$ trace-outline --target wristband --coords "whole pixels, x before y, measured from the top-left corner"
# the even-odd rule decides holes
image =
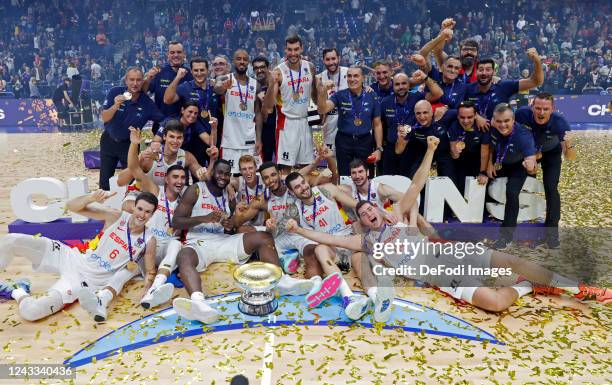
[[[480,171],[479,174],[480,175],[487,177],[488,177],[488,176],[485,171]]]

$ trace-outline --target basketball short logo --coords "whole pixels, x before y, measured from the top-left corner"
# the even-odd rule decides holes
[[[283,152],[282,156],[284,160],[289,160],[289,152]]]
[[[229,163],[232,168],[234,167],[234,161],[235,160],[231,159],[227,161],[229,162]]]

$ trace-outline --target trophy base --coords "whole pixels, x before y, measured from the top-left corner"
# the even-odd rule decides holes
[[[272,313],[277,310],[278,306],[278,302],[276,298],[271,301],[263,304],[259,304],[255,305],[253,304],[247,303],[242,300],[238,303],[238,309],[243,313],[248,315],[257,316],[265,316]]]

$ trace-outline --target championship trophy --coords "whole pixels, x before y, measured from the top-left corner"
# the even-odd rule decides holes
[[[275,297],[274,289],[277,285],[283,273],[280,267],[269,263],[261,262],[253,262],[238,267],[234,271],[233,276],[238,286],[243,290],[238,307],[241,312],[248,315],[259,316],[265,316],[275,311],[278,307],[278,302]]]

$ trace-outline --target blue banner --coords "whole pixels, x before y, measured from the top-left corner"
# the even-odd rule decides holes
[[[612,108],[611,110],[612,95],[555,95],[555,108],[567,119],[570,124],[575,123],[585,124],[586,123],[607,124],[612,127]]]
[[[59,125],[58,114],[54,104],[51,99],[0,99],[0,130],[4,131],[17,133],[22,132],[42,132],[57,131]]]

